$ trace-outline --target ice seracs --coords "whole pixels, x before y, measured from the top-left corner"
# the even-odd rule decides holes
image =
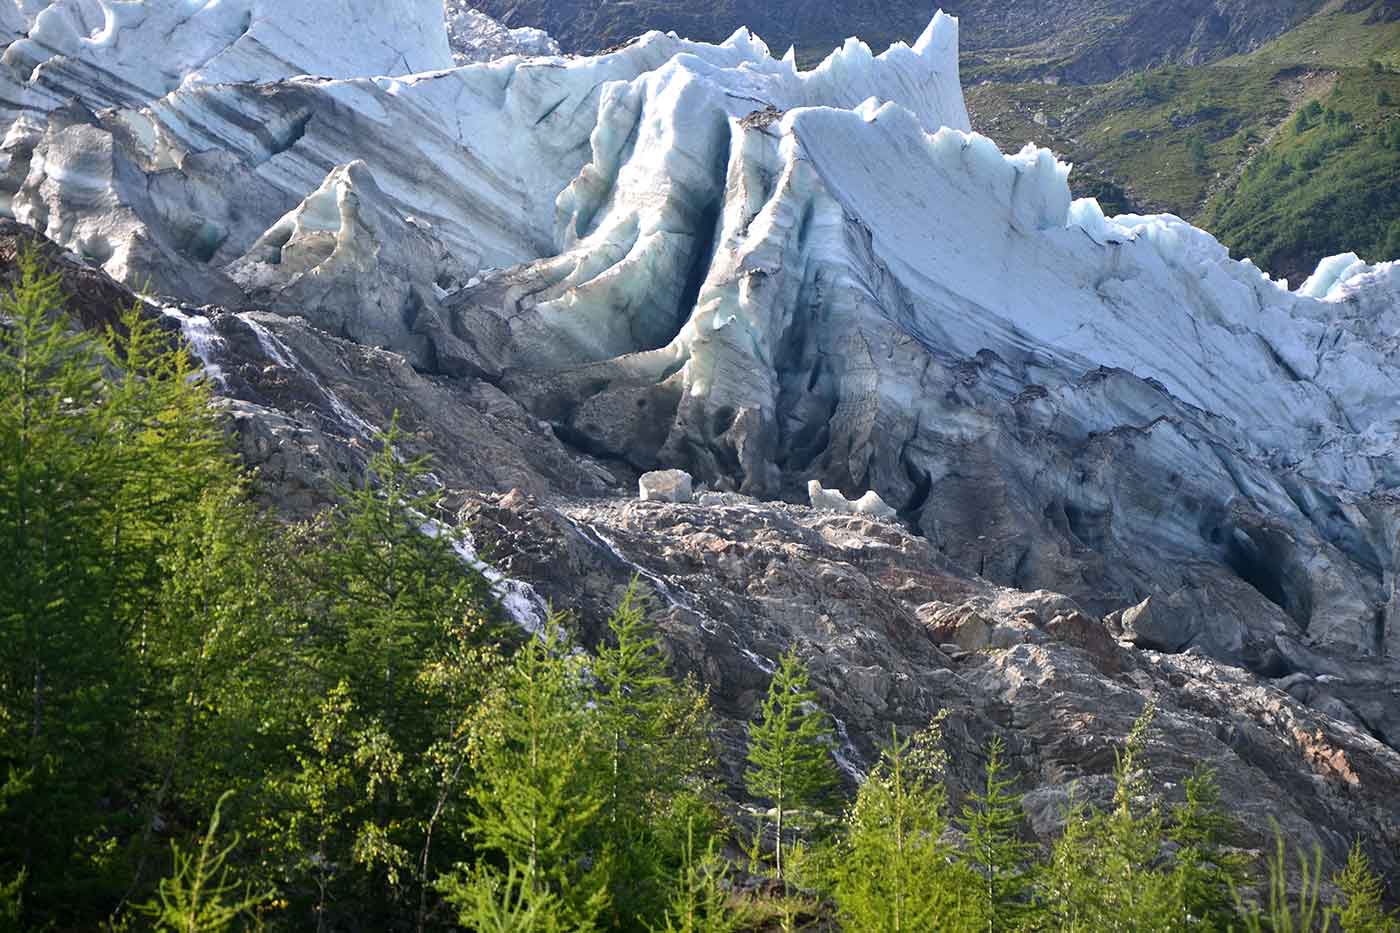
[[[218,0],[125,0],[10,0],[0,14],[0,27],[13,35],[0,59],[6,67],[6,101],[0,108],[56,106],[67,91],[78,90],[87,106],[119,106],[143,103],[185,86],[231,82],[265,82],[306,74],[336,77],[407,74],[449,67],[454,64],[442,21],[441,0]]]
[[[175,3],[62,0],[15,7],[0,96],[0,208],[127,282],[147,282],[180,300],[299,315],[332,334],[391,349],[434,378],[480,380],[568,442],[638,472],[679,467],[710,486],[799,502],[808,479],[826,488],[869,490],[945,552],[1002,584],[1067,591],[1093,612],[1152,602],[1173,624],[1173,648],[1192,646],[1258,669],[1313,666],[1316,649],[1374,655],[1400,650],[1396,589],[1400,426],[1400,277],[1395,266],[1332,258],[1297,293],[1232,257],[1211,236],[1172,217],[1105,217],[1096,203],[1071,199],[1068,166],[1033,145],[1011,154],[971,131],[958,80],[956,19],[938,13],[917,41],[877,53],[853,39],[807,72],[744,30],[713,46],[653,32],[596,58],[521,55],[455,68],[442,0]]]
[[[97,24],[96,6],[61,2],[37,18],[65,22],[64,41],[13,43],[5,54],[43,57],[43,67],[5,70],[0,116],[14,119],[0,154],[0,187],[16,217],[87,209],[85,177],[107,178],[115,204],[137,216],[121,233],[133,255],[105,266],[122,280],[196,278],[170,268],[182,261],[231,260],[323,181],[329,168],[362,159],[403,212],[427,220],[463,263],[502,268],[558,253],[555,200],[591,161],[593,136],[627,115],[681,130],[665,138],[683,150],[659,158],[657,169],[694,157],[705,165],[723,158],[724,145],[707,153],[686,130],[690,124],[750,112],[755,98],[785,107],[904,94],[929,119],[967,125],[953,58],[943,60],[936,42],[922,54],[900,47],[876,59],[849,46],[816,72],[800,73],[744,31],[717,47],[652,33],[614,53],[589,59],[515,58],[452,71],[441,6],[424,0],[397,0],[388,6],[357,1],[345,9],[324,0],[288,7],[265,0],[193,6],[161,2],[122,4],[109,42],[82,37]],[[99,166],[72,166],[72,144],[52,139],[52,115],[75,99],[87,113],[67,115],[64,125],[86,120],[99,137],[80,143],[83,150],[109,149]],[[201,277],[183,289],[201,301],[212,286]],[[49,224],[50,234],[68,246],[75,239],[62,224]],[[600,118],[600,106],[624,98],[633,103]],[[692,111],[668,111],[676,99],[698,107]],[[158,60],[147,53],[156,41],[164,47]]]
[[[457,0],[13,0],[0,3],[0,209],[126,282],[152,286],[219,381],[240,449],[282,507],[310,513],[354,475],[376,431],[396,410],[452,488],[475,500],[473,527],[507,545],[508,579],[458,541],[461,558],[486,573],[507,613],[529,631],[543,624],[547,594],[596,609],[638,575],[657,593],[655,616],[677,671],[698,672],[737,731],[784,645],[803,644],[833,714],[872,761],[892,722],[916,728],[938,709],[953,709],[969,754],[1003,727],[1020,736],[1045,784],[1026,795],[1033,823],[1051,825],[1067,799],[1063,774],[1095,774],[1151,695],[1160,698],[1173,769],[1206,755],[1220,767],[1227,799],[1344,859],[1352,838],[1393,839],[1400,603],[1399,266],[1334,257],[1296,294],[1175,217],[1106,217],[1095,202],[1071,199],[1068,167],[1036,146],[1008,153],[970,130],[957,79],[957,21],[939,14],[918,41],[877,54],[853,40],[808,72],[743,30],[714,46],[654,32],[597,58],[560,57],[469,16],[446,29]],[[879,523],[784,503],[899,517]],[[492,61],[453,67],[471,44]],[[633,499],[689,499],[693,475],[700,507]]]
[[[445,0],[448,35],[454,61],[459,64],[493,61],[511,55],[536,56],[553,56],[561,54],[559,44],[543,30],[529,27],[509,28],[488,15],[459,0]]]
[[[379,188],[365,162],[356,161],[332,170],[320,187],[255,241],[246,254],[226,267],[229,277],[247,292],[248,300],[260,307],[303,316],[329,332],[366,345],[393,348],[424,369],[436,365],[439,348],[445,357],[456,340],[443,323],[438,297],[443,286],[461,282],[460,271],[429,226],[399,213]]]

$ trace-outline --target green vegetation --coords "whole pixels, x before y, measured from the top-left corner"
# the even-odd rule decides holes
[[[8,572],[0,583],[0,929],[513,931],[658,930],[715,933],[838,922],[851,931],[1298,929],[1314,920],[1366,933],[1398,929],[1360,848],[1335,878],[1336,902],[1322,898],[1320,862],[1304,860],[1300,896],[1281,848],[1263,905],[1254,904],[1211,774],[1194,775],[1174,806],[1158,798],[1143,764],[1153,713],[1148,706],[1119,756],[1111,807],[1069,806],[1062,836],[1048,851],[1028,841],[1011,757],[998,739],[987,743],[982,780],[952,815],[940,719],[910,740],[896,734],[840,819],[830,724],[796,651],[785,654],[750,732],[748,781],[754,795],[776,807],[778,832],[741,858],[717,779],[708,699],[695,683],[671,677],[636,583],[622,593],[602,644],[581,651],[560,616],[528,634],[503,620],[488,582],[462,559],[422,463],[397,457],[398,428],[386,432],[361,484],[315,522],[287,528],[256,512],[222,434],[207,385],[185,351],[133,309],[102,336],[70,331],[57,280],[24,255],[17,284],[0,299],[0,551]]]
[[[816,704],[816,694],[810,687],[807,672],[796,653],[791,650],[782,657],[763,704],[759,722],[750,726],[748,759],[750,767],[745,774],[748,791],[756,797],[771,802],[776,819],[775,869],[778,880],[784,878],[783,859],[786,833],[795,809],[816,810],[834,795],[838,780],[828,749],[833,743],[833,733],[826,716]]]
[[[256,910],[273,899],[272,892],[256,893],[229,880],[230,868],[226,862],[238,845],[237,837],[224,849],[215,849],[215,841],[221,818],[221,807],[231,794],[226,794],[216,803],[209,827],[195,855],[184,853],[176,841],[171,843],[174,867],[172,875],[158,882],[157,900],[136,909],[151,919],[156,929],[182,933],[227,930],[241,918],[256,918]]]
[[[833,892],[843,926],[854,933],[933,929],[945,918],[964,914],[970,901],[967,892],[979,879],[960,866],[950,868],[954,849],[944,838],[948,826],[946,794],[942,782],[947,757],[942,749],[941,719],[911,740],[901,740],[894,734],[880,761],[866,779],[848,813],[845,837],[838,846],[833,882]]]
[[[1380,880],[1372,871],[1366,857],[1358,845],[1353,845],[1346,864],[1333,880],[1340,892],[1342,904],[1337,913],[1337,919],[1342,929],[1351,933],[1384,933],[1388,930],[1394,930],[1397,921],[1395,915],[1389,914],[1384,910]]]
[[[1020,838],[1020,796],[1013,792],[1014,779],[1007,775],[1003,757],[1006,748],[1000,738],[994,738],[988,746],[984,786],[971,794],[961,814],[966,843],[964,860],[972,870],[971,905],[980,926],[988,931],[1021,927],[1033,908],[1030,899],[1031,875],[1030,870],[1031,846]]]
[[[1334,8],[1324,10],[1252,52],[1222,60],[1219,64],[1226,66],[1245,65],[1283,66],[1300,65],[1316,68],[1363,68],[1376,73],[1400,68],[1400,23],[1377,16],[1375,8],[1350,11]],[[1361,4],[1346,4],[1355,8]]]
[[[605,788],[594,769],[602,736],[597,719],[587,708],[588,686],[586,670],[557,625],[551,625],[542,638],[528,641],[517,654],[493,704],[480,711],[482,720],[491,723],[469,792],[476,809],[471,818],[470,833],[488,859],[474,866],[463,866],[440,884],[453,903],[474,905],[459,918],[466,925],[490,928],[519,903],[533,913],[547,914],[564,929],[590,930],[597,927],[608,904],[609,853],[594,846],[605,801]],[[483,892],[504,894],[499,904]]]
[[[1110,213],[1132,210],[1166,211],[1190,219],[1196,217],[1214,190],[1269,137],[1275,127],[1290,115],[1289,84],[1274,67],[1172,67],[1143,72],[1097,87],[1033,85],[985,85],[968,89],[969,104],[979,119],[987,114],[988,130],[1004,147],[1014,147],[1028,140],[1051,147],[1076,165],[1070,181],[1078,196],[1100,196],[1106,189],[1122,193],[1101,202]],[[1026,117],[1035,113],[1057,116],[1056,125],[1039,125]]]
[[[1387,102],[1400,92],[1400,75],[1377,75],[1358,69],[1340,75],[1324,101],[1312,100],[1297,112],[1286,131],[1275,135],[1273,142],[1248,163],[1235,186],[1218,194],[1201,218],[1238,255],[1252,256],[1265,269],[1297,279],[1308,273],[1322,255],[1349,248],[1372,262],[1400,257],[1400,109]]]

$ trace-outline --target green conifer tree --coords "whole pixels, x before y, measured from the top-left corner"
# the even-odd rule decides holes
[[[1076,797],[1071,787],[1071,798],[1065,813],[1065,825],[1049,854],[1036,873],[1037,912],[1032,925],[1033,929],[1058,933],[1085,933],[1096,929],[1101,891],[1094,858],[1098,825],[1084,802]]]
[[[447,902],[456,910],[458,923],[464,928],[479,933],[572,933],[565,923],[559,901],[549,890],[530,882],[523,867],[512,861],[503,873],[486,866],[463,866],[456,872],[439,879],[438,885],[445,893]]]
[[[1103,868],[1107,930],[1168,930],[1182,913],[1171,897],[1171,882],[1165,873],[1156,869],[1166,835],[1166,823],[1158,800],[1152,792],[1147,771],[1141,761],[1156,709],[1150,700],[1136,721],[1116,761],[1114,808],[1106,817],[1103,844],[1098,852]]]
[[[0,931],[22,930],[21,919],[23,913],[23,895],[27,869],[21,867],[13,877],[6,879],[0,878]],[[11,770],[0,785],[0,819],[8,808],[10,800],[24,793],[27,775],[23,777]]]
[[[224,848],[217,847],[216,840],[221,821],[222,806],[231,794],[224,794],[216,804],[208,828],[196,852],[188,854],[173,842],[171,846],[174,866],[172,874],[159,883],[157,899],[143,905],[141,912],[150,917],[156,929],[173,933],[219,933],[232,927],[236,921],[251,919],[256,911],[273,898],[272,891],[258,891],[236,879],[228,857],[238,848],[238,835]]]
[[[1332,880],[1338,891],[1341,903],[1334,909],[1342,933],[1400,933],[1400,915],[1385,910],[1382,881],[1373,871],[1359,844],[1355,843],[1350,851],[1346,865],[1334,875]]]
[[[292,743],[294,766],[269,783],[272,810],[264,834],[279,854],[299,909],[311,910],[318,924],[335,925],[342,911],[353,911],[361,922],[387,923],[408,913],[425,922],[436,876],[467,853],[461,844],[470,737],[483,690],[498,662],[495,645],[506,633],[488,581],[465,561],[461,539],[439,515],[440,492],[426,480],[427,461],[400,459],[398,449],[405,440],[395,421],[381,437],[361,487],[342,490],[343,502],[320,526],[303,530],[299,541],[298,618],[289,635],[305,673],[286,688],[282,701],[300,717]]]
[[[212,387],[192,357],[137,306],[123,312],[116,327],[105,331],[104,359],[119,366],[122,378],[105,382],[104,393],[113,418],[109,443],[120,467],[116,473],[121,488],[106,510],[105,547],[112,586],[107,609],[114,617],[129,619],[138,640],[150,636],[166,571],[162,564],[169,547],[183,529],[179,525],[207,494],[222,497],[240,494],[241,472],[231,452],[212,402]]]
[[[133,828],[150,813],[146,775],[162,768],[149,760],[145,734],[165,727],[171,712],[158,701],[161,673],[158,645],[170,620],[161,616],[162,560],[183,532],[180,519],[207,494],[236,486],[239,474],[210,405],[210,389],[185,349],[133,306],[103,336],[74,330],[64,311],[60,275],[46,272],[36,252],[21,253],[16,284],[0,299],[0,561],[8,570],[0,576],[0,769],[26,775],[24,792],[0,823],[0,878],[17,868],[25,877],[27,912],[59,924],[82,909],[110,910],[131,885],[134,860],[124,850],[149,838]],[[111,799],[137,800],[131,808],[104,806]]]
[[[1221,884],[1229,885],[1230,862],[1218,855],[1222,829],[1213,784],[1205,773],[1188,781],[1187,799],[1170,824],[1155,797],[1141,761],[1156,707],[1149,702],[1135,723],[1122,750],[1117,753],[1113,809],[1101,814],[1075,802],[1067,812],[1066,827],[1037,878],[1038,928],[1059,931],[1120,931],[1128,933],[1175,930],[1187,926],[1214,930],[1213,924],[1229,921],[1229,911],[1220,904]],[[1164,843],[1176,841],[1178,859],[1166,858]]]
[[[142,795],[143,827],[132,843],[133,874],[123,901],[146,892],[151,871],[165,850],[155,842],[156,828],[171,813],[212,812],[225,790],[235,789],[243,801],[257,802],[265,776],[281,767],[287,738],[286,684],[299,682],[286,619],[285,555],[279,528],[255,514],[241,486],[208,491],[172,521],[170,540],[163,553],[142,652],[144,686],[129,752],[148,764]]]
[[[910,933],[936,929],[952,932],[976,928],[968,924],[963,902],[966,892],[979,880],[954,858],[953,848],[942,839],[948,827],[946,794],[942,782],[943,760],[941,718],[911,740],[900,740],[895,734],[875,768],[867,775],[846,818],[845,835],[836,852],[833,894],[844,929],[856,933]]]
[[[1184,783],[1185,800],[1174,809],[1166,835],[1177,847],[1172,871],[1170,900],[1176,913],[1175,922],[1205,930],[1227,930],[1235,921],[1232,889],[1242,877],[1243,862],[1240,857],[1226,850],[1224,845],[1229,825],[1220,802],[1220,793],[1213,771],[1201,765]]]
[[[114,416],[105,402],[102,346],[88,334],[72,332],[62,309],[61,277],[43,271],[36,253],[20,255],[18,281],[0,300],[0,534],[5,572],[0,574],[0,770],[26,775],[25,791],[6,812],[0,876],[26,875],[29,884],[58,882],[69,872],[70,855],[100,807],[111,762],[103,752],[121,737],[122,714],[133,681],[134,663],[118,625],[103,622],[105,603],[113,587],[102,571],[109,565],[102,546],[105,509],[120,488],[119,463],[108,439]],[[43,906],[46,897],[34,891],[28,903]]]
[[[704,854],[697,854],[693,822],[687,832],[686,844],[674,889],[665,913],[664,926],[648,926],[659,933],[733,933],[739,926],[741,914],[730,905],[730,895],[725,888],[728,871],[727,865],[715,852],[713,838]]]
[[[600,646],[592,663],[594,704],[604,744],[606,796],[598,826],[602,836],[598,845],[612,852],[615,860],[611,901],[615,924],[626,918],[654,918],[662,912],[670,882],[680,862],[688,838],[698,826],[706,844],[716,822],[708,773],[713,766],[708,699],[691,681],[677,682],[669,676],[660,643],[646,616],[646,603],[634,578],[608,621],[610,642]]]
[[[489,860],[475,867],[462,866],[440,886],[453,902],[474,911],[483,908],[482,890],[496,891],[501,897],[491,914],[508,901],[521,911],[548,914],[561,930],[585,931],[595,929],[608,906],[612,853],[592,847],[608,798],[607,770],[603,736],[596,713],[590,706],[584,657],[576,653],[557,620],[552,618],[541,637],[528,641],[513,658],[500,689],[491,695],[478,721],[475,779],[468,792],[474,808],[470,823],[471,837]],[[464,925],[475,922],[471,913],[461,915]]]
[[[1007,776],[1003,756],[1006,748],[999,736],[988,744],[984,785],[970,795],[960,817],[966,842],[966,857],[976,879],[972,899],[979,926],[990,933],[1017,929],[1025,916],[1031,880],[1028,864],[1032,849],[1020,836],[1021,822],[1020,795],[1013,792],[1014,779]]]
[[[827,802],[838,787],[838,778],[831,756],[833,733],[828,717],[817,704],[817,695],[810,686],[808,671],[793,648],[783,655],[761,707],[759,721],[749,725],[748,768],[744,775],[750,794],[772,803],[776,818],[775,871],[779,881],[784,879],[784,849],[793,811],[803,808],[816,808]]]

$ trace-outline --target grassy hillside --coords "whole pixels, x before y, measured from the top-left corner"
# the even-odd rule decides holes
[[[1247,163],[1237,183],[1219,192],[1200,214],[1200,220],[1237,253],[1253,257],[1265,268],[1294,280],[1308,273],[1321,256],[1350,248],[1371,261],[1400,258],[1400,103],[1400,73],[1347,69],[1324,98],[1310,100],[1264,150]]]
[[[1397,41],[1397,30],[1400,26],[1400,7],[1392,0],[1380,0],[1369,7],[1364,3],[1330,4],[1322,11],[1255,51],[1220,61],[1225,65],[1251,64],[1285,66],[1303,63],[1320,67],[1351,67],[1375,61],[1392,68],[1400,68],[1400,45]]]
[[[1330,7],[1290,32],[1252,52],[1205,67],[1169,67],[1140,72],[1097,87],[1033,83],[981,83],[967,90],[975,126],[1009,149],[1031,140],[1051,147],[1076,163],[1076,194],[1097,196],[1108,211],[1172,212],[1210,229],[1238,256],[1248,256],[1273,273],[1296,281],[1310,272],[1320,257],[1351,249],[1372,260],[1400,258],[1400,22],[1387,4],[1363,9]]]
[[[1095,87],[987,83],[968,89],[968,100],[975,126],[1007,148],[1031,141],[1051,147],[1076,164],[1074,183],[1078,193],[1100,195],[1106,210],[1165,210],[1188,218],[1197,214],[1215,186],[1261,147],[1275,126],[1288,118],[1305,81],[1270,68],[1207,68],[1161,68]]]

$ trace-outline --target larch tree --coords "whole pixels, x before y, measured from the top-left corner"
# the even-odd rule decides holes
[[[658,635],[646,616],[646,601],[635,578],[629,585],[609,619],[607,640],[598,649],[591,665],[595,709],[603,744],[606,790],[599,826],[600,846],[612,852],[617,862],[613,876],[612,907],[616,917],[659,915],[688,838],[698,827],[705,846],[716,818],[710,777],[714,759],[710,736],[710,713],[706,694],[690,680],[677,681],[669,673]]]
[[[341,490],[343,502],[317,527],[303,529],[298,548],[300,619],[293,635],[305,674],[286,694],[287,705],[300,711],[302,720],[290,745],[296,763],[270,783],[278,813],[267,820],[269,839],[300,887],[315,894],[312,909],[320,924],[373,888],[387,893],[372,901],[389,916],[409,912],[425,923],[435,878],[468,851],[452,842],[463,834],[470,739],[485,687],[499,663],[496,645],[508,635],[489,583],[466,559],[458,533],[439,516],[442,493],[428,479],[426,460],[401,458],[399,450],[405,439],[395,420],[378,439],[362,485]]]
[[[777,839],[775,847],[775,871],[779,880],[783,880],[785,837],[793,810],[816,808],[827,802],[838,789],[838,777],[831,754],[835,738],[829,717],[817,704],[817,695],[810,685],[808,670],[794,650],[789,650],[781,659],[760,709],[759,720],[749,726],[748,768],[745,773],[747,789],[757,798],[769,801],[775,810]]]
[[[972,890],[981,928],[991,933],[1017,929],[1025,909],[1031,878],[1028,867],[1032,847],[1020,838],[1021,811],[1020,796],[1013,791],[1014,780],[1006,776],[1005,747],[999,736],[988,744],[984,785],[970,795],[961,815],[961,825],[966,841],[966,853],[976,880]]]
[[[591,700],[585,658],[576,652],[555,617],[538,638],[529,639],[513,658],[498,689],[489,696],[477,726],[474,780],[468,792],[473,808],[468,833],[484,858],[444,878],[440,885],[465,926],[490,929],[512,913],[546,916],[561,929],[584,931],[596,929],[609,905],[612,853],[594,845],[608,796],[604,739]]]
[[[241,477],[210,404],[212,390],[187,351],[134,304],[103,335],[76,330],[65,312],[61,275],[45,271],[37,252],[22,252],[15,284],[0,298],[0,546],[6,573],[0,575],[0,765],[14,794],[0,825],[7,842],[0,857],[0,875],[24,874],[26,912],[61,924],[79,902],[115,907],[143,859],[132,851],[149,839],[139,828],[154,792],[145,776],[163,769],[150,759],[146,733],[168,717],[162,708],[163,642],[174,620],[163,614],[160,593],[166,579],[165,557],[191,528],[184,520],[205,497],[236,487]],[[112,800],[132,801],[132,807],[113,807]]]
[[[942,781],[944,762],[940,719],[911,739],[901,739],[895,734],[862,784],[846,818],[845,833],[837,848],[833,893],[844,928],[852,933],[906,933],[934,929],[956,931],[965,929],[965,896],[977,878],[954,858],[954,852],[943,836],[949,825],[946,794]]]

